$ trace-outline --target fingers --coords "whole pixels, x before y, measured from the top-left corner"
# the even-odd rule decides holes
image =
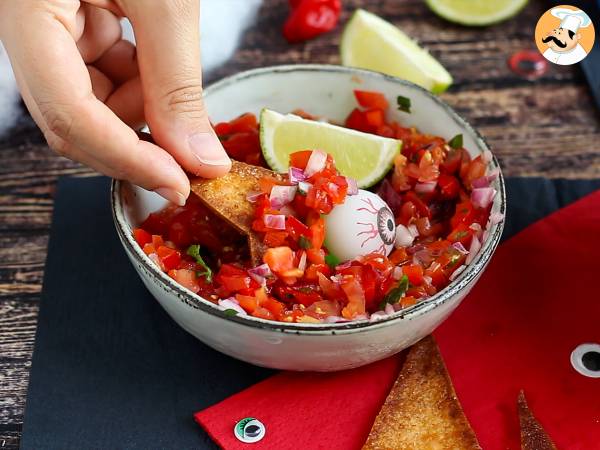
[[[136,49],[134,45],[127,41],[123,40],[119,40],[101,56],[98,60],[94,62],[94,66],[106,75],[116,84],[121,84],[137,76],[139,72],[137,62]]]
[[[18,71],[20,84],[26,87],[27,102],[50,143],[58,153],[83,162],[112,176],[129,180],[149,190],[154,190],[178,204],[182,204],[189,193],[189,180],[172,156],[156,145],[140,141],[133,130],[127,126],[93,95],[90,76],[67,27],[57,21],[54,14],[41,14],[36,10],[29,18],[30,29],[16,37],[12,35],[4,36],[6,47]]]
[[[147,2],[130,0],[119,2],[122,8],[132,22],[136,34],[137,54],[144,96],[146,117],[156,141],[171,153],[182,166],[194,174],[207,177],[216,177],[224,174],[231,168],[231,162],[211,127],[202,99],[201,74],[199,47],[199,2],[195,0],[184,0],[176,2]]]
[[[115,45],[121,38],[121,26],[117,17],[110,11],[93,6],[83,4],[81,9],[83,10],[85,17],[85,24],[82,35],[77,41],[77,46],[85,63],[90,63],[95,61],[103,55],[107,50]]]

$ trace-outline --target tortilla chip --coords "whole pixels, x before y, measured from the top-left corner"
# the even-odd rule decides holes
[[[476,436],[465,416],[458,400],[438,347],[431,335],[411,347],[399,376],[376,419],[363,450],[382,450],[413,449],[417,450],[438,449],[480,449]]]
[[[278,180],[283,180],[282,175],[261,167],[251,165],[236,161],[232,161],[232,167],[229,173],[221,177],[213,179],[198,178],[191,180],[191,189],[206,206],[236,229],[247,236],[252,261],[254,266],[262,263],[262,257],[266,248],[263,244],[261,238],[253,231],[251,226],[254,216],[254,205],[247,200],[247,194],[259,191],[259,180],[264,177],[272,177]]]
[[[523,391],[520,391],[518,398],[518,409],[521,432],[521,444],[522,450],[557,450],[555,445],[547,433],[535,417],[529,408]]]

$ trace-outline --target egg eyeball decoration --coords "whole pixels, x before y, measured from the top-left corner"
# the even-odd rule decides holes
[[[366,254],[377,252],[387,256],[393,248],[396,231],[394,216],[391,210],[384,200],[374,193],[364,190],[358,190],[357,195],[347,196],[344,203],[336,206],[329,214],[324,216],[326,227],[326,239],[325,244],[330,252],[342,261],[347,261]]]

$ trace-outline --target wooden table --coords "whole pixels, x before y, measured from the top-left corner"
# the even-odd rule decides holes
[[[539,80],[532,82],[518,77],[507,68],[507,58],[516,51],[535,47],[532,36],[537,19],[547,6],[542,1],[534,1],[517,17],[503,24],[481,29],[466,28],[450,24],[434,16],[419,0],[344,0],[343,24],[355,8],[361,6],[394,22],[428,48],[454,76],[455,84],[442,97],[476,126],[488,140],[500,159],[506,175],[581,178],[600,178],[600,154],[595,148],[600,140],[599,117],[579,68],[554,66]],[[55,183],[58,176],[93,176],[93,171],[55,155],[48,149],[41,135],[29,119],[24,119],[0,144],[0,448],[17,448],[21,432],[51,216]],[[304,45],[289,46],[280,35],[280,29],[287,12],[287,0],[265,0],[255,24],[245,35],[232,60],[206,78],[208,82],[236,72],[254,67],[299,62],[339,63],[338,48],[340,29]]]

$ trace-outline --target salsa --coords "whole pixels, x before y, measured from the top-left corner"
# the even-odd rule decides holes
[[[184,207],[170,206],[149,216],[134,232],[135,239],[152,261],[178,283],[223,307],[228,314],[245,314],[274,321],[316,323],[378,318],[415,304],[441,290],[464,269],[480,249],[490,218],[491,205],[496,192],[490,185],[498,174],[485,172],[492,155],[485,154],[472,159],[464,148],[461,134],[448,141],[440,137],[428,135],[386,119],[389,102],[381,93],[355,90],[358,105],[345,120],[345,127],[403,140],[402,150],[386,178],[373,189],[389,206],[393,213],[396,225],[394,248],[390,254],[372,253],[347,261],[339,261],[325,248],[326,225],[323,217],[358,191],[355,181],[339,174],[332,156],[318,150],[299,151],[290,155],[290,170],[284,181],[273,178],[260,179],[260,192],[247,193],[255,208],[252,228],[261,238],[266,247],[262,264],[252,268],[243,236],[233,230],[192,195]],[[216,124],[215,129],[229,155],[236,160],[267,167],[261,155],[257,118],[247,112],[233,121]],[[398,108],[410,112],[410,100],[399,96]],[[306,119],[317,119],[304,111],[294,111]]]

